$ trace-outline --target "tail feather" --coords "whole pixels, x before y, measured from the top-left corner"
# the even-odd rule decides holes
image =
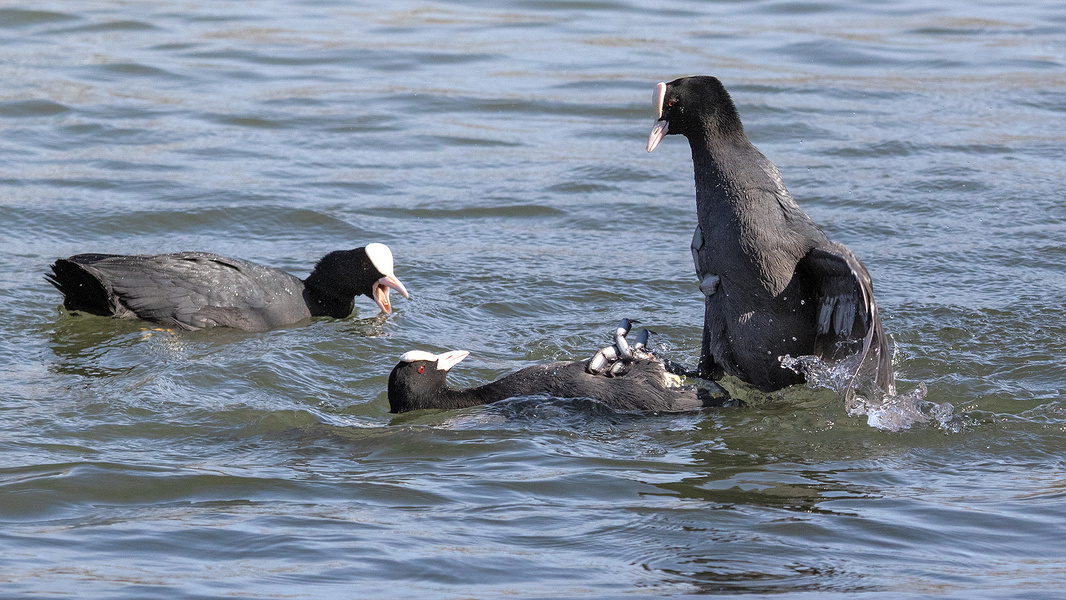
[[[94,275],[77,263],[64,259],[59,259],[51,267],[53,273],[44,275],[46,279],[64,295],[64,307],[72,311],[79,311],[102,316],[111,316],[115,314],[114,296],[110,289]]]

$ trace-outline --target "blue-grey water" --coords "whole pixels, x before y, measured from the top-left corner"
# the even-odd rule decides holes
[[[1066,12],[1057,1],[937,2],[556,0],[350,1],[41,0],[0,5],[0,598],[646,598],[668,596],[1058,598],[1066,587]],[[679,415],[622,415],[591,402],[528,398],[467,410],[390,416],[385,391],[388,372],[405,350],[470,349],[452,382],[468,386],[547,360],[584,358],[607,343],[619,317],[635,318],[656,331],[662,353],[692,365],[697,358],[703,310],[688,248],[696,218],[688,144],[674,136],[647,155],[654,83],[693,74],[717,75],[732,92],[751,140],[775,163],[806,212],[863,260],[872,274],[905,403],[857,412],[836,390],[813,387],[749,396],[745,407]],[[54,259],[83,252],[209,251],[281,267],[303,276],[326,251],[387,242],[412,297],[381,317],[365,297],[352,317],[262,333],[172,332],[141,323],[68,315],[43,276]]]

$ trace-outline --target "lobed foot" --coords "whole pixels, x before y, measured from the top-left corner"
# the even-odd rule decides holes
[[[628,342],[627,337],[633,325],[640,322],[624,317],[619,323],[615,331],[613,344],[597,351],[588,364],[587,371],[592,374],[603,374],[607,376],[621,375],[627,371],[629,362],[636,358],[648,358],[653,356],[647,347],[651,332],[646,329],[641,330],[632,344]]]

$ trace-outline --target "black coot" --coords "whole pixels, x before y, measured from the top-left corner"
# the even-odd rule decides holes
[[[698,225],[691,245],[701,291],[706,295],[705,316],[699,374],[718,379],[724,371],[767,392],[803,381],[803,375],[781,366],[781,356],[816,355],[833,361],[860,353],[876,367],[876,384],[893,393],[894,383],[891,358],[874,299],[871,279],[864,265],[844,246],[831,241],[799,207],[784,185],[777,168],[749,142],[732,99],[718,79],[711,77],[688,77],[656,85],[654,97],[658,118],[646,148],[650,153],[668,133],[687,136],[694,165]]]
[[[493,382],[475,388],[457,389],[449,387],[446,380],[447,372],[470,353],[461,349],[439,354],[417,351],[406,352],[390,374],[388,392],[391,412],[398,413],[422,409],[455,409],[491,403],[511,397],[542,394],[559,398],[593,398],[617,410],[635,411],[682,412],[726,404],[728,397],[721,390],[678,386],[681,378],[668,372],[668,364],[646,351],[647,331],[631,346],[624,341],[632,321],[624,319],[615,334],[615,345],[601,350],[590,360],[552,363],[524,368]]]
[[[407,291],[393,273],[393,255],[385,244],[373,243],[363,248],[329,253],[318,262],[305,281],[278,269],[207,253],[193,252],[153,255],[82,254],[56,261],[46,278],[63,293],[65,308],[96,315],[145,320],[188,330],[216,327],[228,327],[251,331],[262,331],[293,324],[313,316],[347,317],[353,311],[355,295],[364,295],[374,300],[383,312],[390,313],[389,288],[408,298]]]
[[[671,387],[670,377],[661,361],[650,359],[634,359],[624,374],[612,376],[588,373],[588,361],[558,362],[524,368],[493,382],[474,388],[458,389],[447,386],[446,376],[449,369],[468,355],[467,351],[456,350],[440,354],[412,351],[404,354],[389,376],[388,395],[391,412],[398,413],[423,409],[455,409],[487,404],[512,397],[541,394],[561,398],[592,398],[618,410],[679,412],[697,410],[707,406],[718,406],[714,398],[706,397],[702,390]]]

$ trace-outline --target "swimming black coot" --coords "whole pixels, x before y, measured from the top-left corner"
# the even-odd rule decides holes
[[[732,99],[716,77],[688,77],[657,84],[653,98],[658,116],[646,149],[651,152],[668,133],[687,136],[694,165],[698,225],[691,246],[701,291],[705,294],[705,316],[699,374],[716,379],[726,372],[767,392],[804,381],[803,374],[781,367],[781,356],[812,355],[833,360],[860,354],[874,365],[876,383],[886,391],[893,392],[894,380],[889,350],[873,295],[871,277],[862,263],[843,245],[832,242],[804,213],[787,190],[775,165],[756,149],[747,138]]]
[[[46,279],[64,294],[64,305],[68,310],[129,319],[141,319],[188,330],[216,327],[227,327],[251,331],[261,331],[293,324],[313,316],[347,317],[353,311],[355,295],[364,295],[373,299],[383,312],[391,312],[390,288],[408,298],[407,290],[394,275],[392,251],[382,243],[370,243],[366,247],[329,253],[318,262],[305,281],[278,269],[208,253],[192,252],[152,255],[81,254],[56,261]]]
[[[446,379],[448,371],[470,353],[464,350],[455,350],[439,354],[417,351],[406,352],[391,372],[388,384],[388,396],[391,412],[398,413],[422,409],[456,409],[491,403],[512,397],[542,394],[559,398],[593,398],[617,410],[637,411],[682,412],[723,405],[729,397],[712,388],[679,387],[680,377],[669,372],[667,363],[646,351],[647,332],[643,332],[638,341],[630,347],[626,344],[619,348],[618,339],[628,333],[630,321],[624,319],[615,336],[615,345],[600,351],[590,360],[552,363],[524,368],[493,382],[475,388],[459,389],[448,387]]]

